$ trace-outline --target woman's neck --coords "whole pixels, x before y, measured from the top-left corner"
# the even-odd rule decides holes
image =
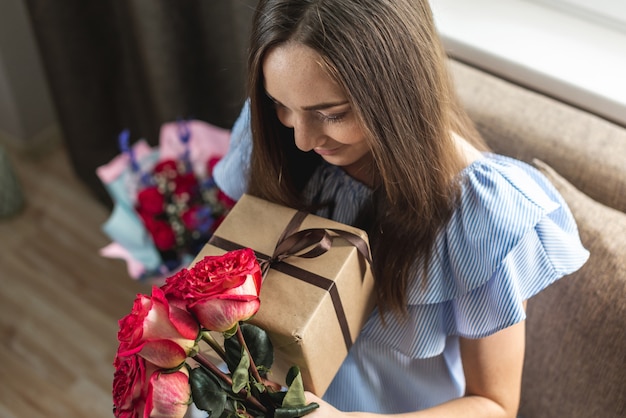
[[[471,165],[475,161],[483,157],[483,154],[466,140],[462,137],[454,132],[451,132],[452,138],[459,153],[463,162],[464,167]]]
[[[350,165],[341,167],[349,176],[369,187],[373,189],[375,182],[375,175],[374,162],[371,154],[367,154],[367,155]]]

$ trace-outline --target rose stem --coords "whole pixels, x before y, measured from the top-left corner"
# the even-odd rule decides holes
[[[226,362],[226,355],[223,348],[220,346],[214,338],[209,331],[202,331],[201,335],[203,340],[217,353],[222,360]]]
[[[250,369],[254,378],[255,378],[257,382],[261,383],[264,381],[261,377],[255,364],[251,354],[246,343],[240,326],[238,324],[236,333],[238,340],[240,344],[246,351],[249,357],[250,361]]]
[[[228,375],[223,372],[214,364],[208,359],[199,353],[192,357],[192,358],[200,364],[206,368],[226,383],[227,385],[232,386],[232,379]]]
[[[199,353],[192,357],[196,361],[225,382],[232,388],[232,379],[218,368],[218,367],[205,357]],[[238,393],[245,401],[250,403],[263,412],[267,412],[266,407],[260,403],[257,399],[252,396],[248,396],[247,392],[243,389]]]

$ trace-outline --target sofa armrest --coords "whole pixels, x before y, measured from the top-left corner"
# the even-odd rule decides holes
[[[626,129],[587,112],[542,95],[457,61],[451,60],[451,71],[460,100],[488,144],[495,152],[511,156],[529,162],[537,158],[547,163],[585,194],[606,205],[626,213]]]

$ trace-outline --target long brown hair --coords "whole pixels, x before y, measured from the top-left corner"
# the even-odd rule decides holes
[[[457,102],[447,69],[447,58],[437,35],[427,0],[260,0],[254,19],[249,56],[249,90],[253,144],[249,192],[271,201],[293,207],[303,207],[299,193],[320,160],[314,153],[301,153],[295,146],[292,130],[282,126],[276,117],[274,107],[265,93],[262,69],[263,61],[269,50],[286,42],[297,42],[307,46],[319,53],[329,74],[344,90],[369,142],[377,176],[369,228],[379,305],[384,310],[403,312],[406,306],[406,290],[409,280],[428,264],[433,243],[438,232],[449,219],[458,195],[459,185],[454,179],[465,164],[450,134],[455,131],[480,149],[485,149],[479,136]]]

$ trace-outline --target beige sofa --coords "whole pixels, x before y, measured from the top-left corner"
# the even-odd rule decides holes
[[[533,163],[550,178],[569,204],[578,225],[582,241],[591,254],[588,262],[581,270],[559,281],[528,302],[527,347],[524,370],[520,415],[525,418],[626,417],[626,128],[615,125],[593,115],[458,62],[452,61],[453,76],[462,101],[479,129],[494,151]]]

